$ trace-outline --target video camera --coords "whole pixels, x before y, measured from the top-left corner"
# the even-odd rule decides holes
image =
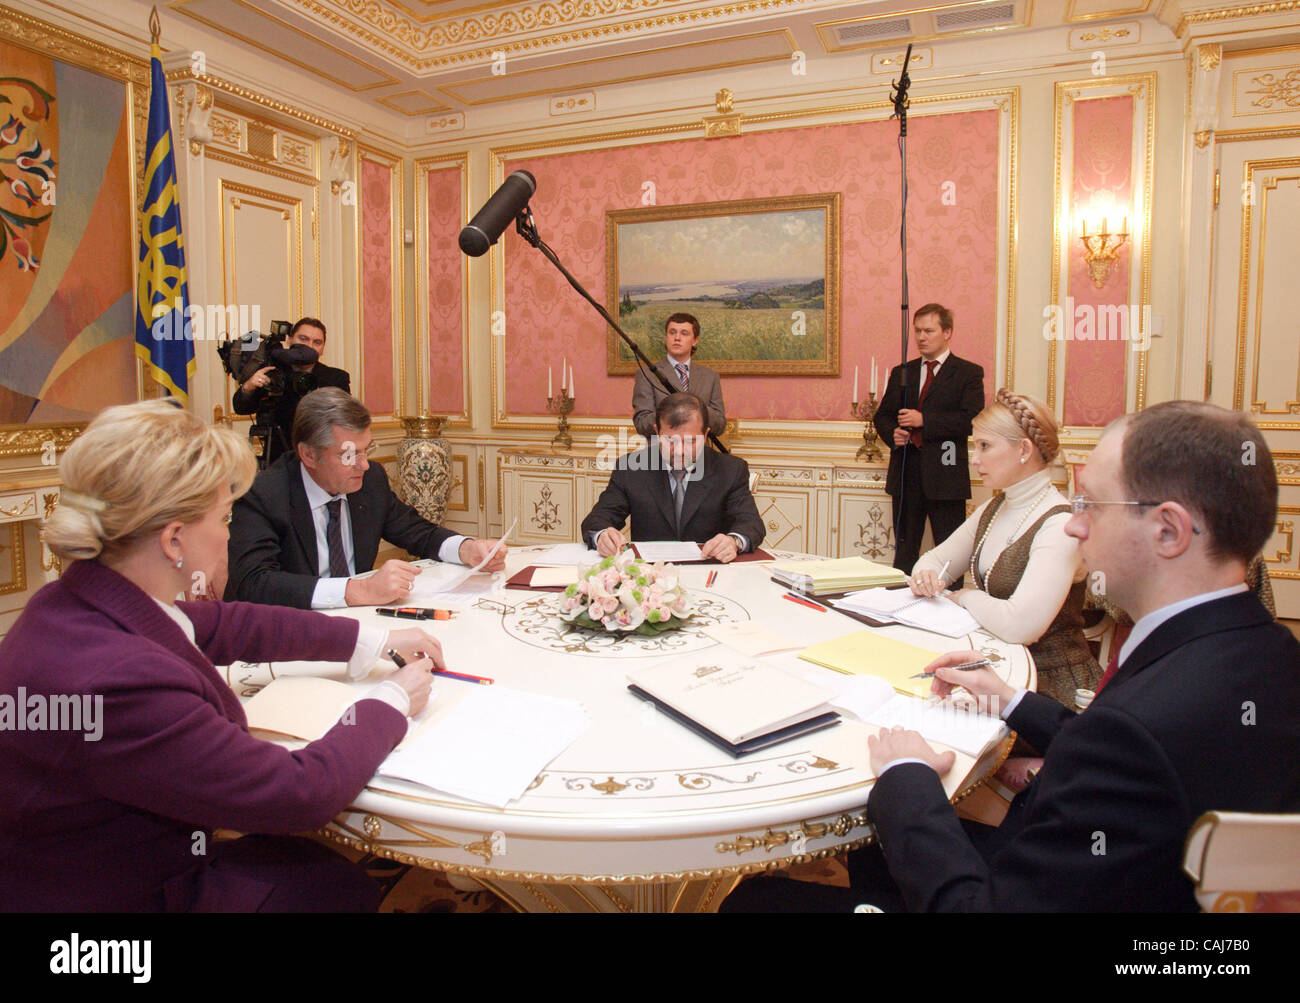
[[[316,351],[304,345],[296,345],[285,348],[282,341],[289,336],[292,326],[288,321],[271,321],[269,335],[250,330],[239,339],[223,341],[217,345],[217,351],[226,372],[241,386],[256,373],[267,366],[275,366],[274,371],[268,374],[268,383],[263,389],[264,398],[271,400],[280,397],[291,387],[301,397],[316,387],[310,373],[299,372],[295,366],[315,364],[320,357]]]
[[[287,321],[271,321],[269,335],[250,330],[241,338],[218,343],[217,351],[225,370],[241,387],[259,371],[272,365],[274,369],[266,375],[267,381],[258,398],[256,415],[248,433],[261,470],[276,456],[289,449],[288,432],[276,418],[287,393],[296,408],[296,401],[318,387],[313,372],[301,372],[295,367],[315,365],[320,355],[313,349],[299,343],[285,348],[283,344],[293,326]]]

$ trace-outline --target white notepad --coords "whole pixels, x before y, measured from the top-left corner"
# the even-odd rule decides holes
[[[380,774],[417,783],[435,790],[501,808],[524,794],[535,778],[551,761],[588,730],[591,722],[579,702],[494,685],[490,687],[473,687],[447,714],[434,722],[402,749],[393,752],[378,769]]]

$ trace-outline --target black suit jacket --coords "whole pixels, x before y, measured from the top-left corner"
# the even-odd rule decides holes
[[[283,453],[291,450],[292,424],[297,407],[303,396],[296,391],[292,377],[290,376],[288,389],[281,395],[275,398],[268,398],[265,390],[260,388],[246,394],[241,385],[232,396],[232,411],[237,414],[257,414],[282,431],[283,443],[273,438],[268,447],[268,462],[273,462]],[[310,377],[308,391],[326,387],[336,387],[350,394],[350,375],[344,370],[317,363],[306,375]]]
[[[1193,821],[1206,811],[1300,812],[1300,645],[1286,628],[1274,622],[1254,594],[1247,592],[1204,603],[1172,617],[1141,642],[1089,708],[1076,716],[1049,698],[1028,693],[1007,720],[1011,727],[1046,755],[1040,772],[1014,802],[981,854],[970,842],[945,797],[935,771],[915,763],[888,769],[871,793],[867,807],[890,869],[910,910],[1129,911],[1195,911],[1193,885],[1181,870],[1184,842]]]
[[[751,548],[757,548],[764,536],[764,527],[748,485],[749,475],[747,463],[736,456],[702,449],[695,470],[700,478],[688,481],[683,505],[681,535],[675,529],[674,506],[668,474],[656,448],[648,447],[620,458],[606,487],[581,526],[583,540],[608,527],[621,528],[630,514],[632,535],[638,540],[678,540],[704,543],[720,533],[739,533],[746,537]]]
[[[288,452],[257,476],[250,490],[234,504],[228,551],[229,575],[224,597],[227,601],[238,600],[309,609],[317,579],[329,570],[319,568],[315,528],[302,479],[301,463],[296,455]],[[347,497],[356,569],[359,574],[373,568],[381,538],[415,556],[436,558],[440,545],[455,533],[430,523],[393,494],[383,465],[370,463],[361,488]]]
[[[972,421],[984,407],[983,370],[980,366],[951,354],[938,371],[922,412],[923,416],[920,475],[923,496],[935,500],[971,498],[967,442],[972,430]],[[905,402],[901,386],[903,366],[896,366],[890,373],[885,393],[878,406],[874,422],[882,443],[891,450],[885,490],[891,495],[897,495],[904,447],[893,447],[893,437],[900,409],[917,409],[922,361],[919,357],[906,363],[908,380]],[[917,468],[909,461],[906,477],[918,476]],[[955,449],[944,449],[947,442],[953,442]],[[950,456],[953,462],[944,464],[945,455]]]

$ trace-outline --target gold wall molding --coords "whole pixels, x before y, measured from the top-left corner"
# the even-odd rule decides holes
[[[66,424],[36,425],[16,425],[0,426],[0,457],[12,457],[41,455],[50,441],[54,443],[56,454],[65,451],[84,429],[88,422]],[[5,486],[0,483],[0,490]]]
[[[1289,401],[1280,408],[1268,408],[1267,403],[1259,399],[1259,371],[1263,342],[1262,322],[1264,265],[1262,258],[1265,248],[1268,195],[1280,181],[1300,182],[1297,176],[1273,177],[1264,181],[1262,198],[1244,200],[1241,211],[1241,233],[1238,281],[1238,311],[1233,403],[1233,410],[1243,410],[1250,285],[1254,280],[1256,295],[1253,364],[1250,413],[1268,415],[1300,414],[1300,400]],[[1300,158],[1292,157],[1245,161],[1243,190],[1256,191],[1256,173],[1300,169]],[[1252,277],[1250,273],[1253,210],[1256,202],[1260,203],[1259,224],[1260,228],[1258,273]],[[1300,426],[1272,422],[1270,427],[1295,429]],[[1296,394],[1300,398],[1300,385]]]
[[[1150,304],[1153,176],[1155,167],[1155,114],[1157,74],[1152,72],[1087,80],[1059,81],[1055,84],[1053,238],[1050,304],[1061,304],[1062,282],[1069,277],[1062,273],[1068,263],[1068,249],[1073,240],[1073,214],[1067,211],[1069,194],[1066,190],[1067,153],[1064,148],[1066,119],[1077,101],[1104,99],[1128,94],[1134,96],[1132,145],[1135,152],[1141,148],[1143,158],[1139,166],[1140,175],[1132,178],[1133,195],[1143,200],[1137,216],[1142,220],[1141,260],[1137,258],[1136,241],[1130,244],[1130,290],[1134,268],[1139,269],[1139,305]],[[1058,337],[1049,341],[1047,375],[1047,406],[1063,423],[1064,415],[1057,411]],[[1133,410],[1143,410],[1146,404],[1148,351],[1125,354],[1137,354]],[[1125,411],[1128,407],[1127,398],[1129,365],[1125,363]],[[1068,162],[1071,179],[1073,168],[1072,159]],[[1072,121],[1068,132],[1073,137]]]
[[[1291,11],[1300,10],[1300,0],[1277,0],[1277,2],[1252,4],[1190,12],[1182,15],[1175,29],[1175,35],[1183,37],[1189,25],[1213,23],[1229,19],[1248,18],[1277,13],[1286,13]]]
[[[416,366],[417,382],[416,407],[420,413],[425,413],[429,404],[428,389],[432,362],[429,351],[428,231],[428,174],[435,170],[458,169],[460,173],[461,209],[460,216],[462,224],[468,222],[469,153],[462,151],[415,159],[413,163],[414,180],[415,258]],[[445,427],[470,426],[472,410],[469,262],[468,256],[461,256],[462,408],[459,414],[449,415]],[[490,349],[489,354],[495,361],[495,349]]]
[[[0,584],[0,594],[9,594],[25,592],[27,588],[27,583],[24,522],[14,522],[9,524],[9,538],[11,581],[5,584]]]
[[[364,189],[361,163],[367,160],[389,170],[390,184],[389,213],[391,262],[390,267],[392,330],[394,413],[373,415],[380,422],[396,422],[399,415],[408,414],[405,376],[406,350],[404,213],[404,174],[402,157],[398,154],[359,143],[357,147],[356,190],[355,214],[357,222],[355,248],[355,272],[358,284],[357,309],[357,328],[360,349],[358,363],[358,389],[364,393],[366,356],[364,341],[362,263],[362,221],[364,206]]]
[[[303,122],[325,131],[352,138],[357,135],[357,131],[294,106],[209,74],[195,74],[189,66],[166,72],[167,83],[183,82],[191,80],[199,82],[243,101],[255,104],[268,110]]]

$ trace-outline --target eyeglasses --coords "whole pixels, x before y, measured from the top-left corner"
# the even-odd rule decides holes
[[[331,455],[342,461],[345,465],[354,462],[357,457],[361,455],[368,459],[372,458],[379,448],[379,444],[372,442],[363,450],[357,449],[354,444],[346,443],[336,451],[331,451]]]
[[[1121,505],[1126,506],[1149,507],[1157,506],[1164,503],[1155,501],[1133,501],[1129,500],[1117,501],[1100,501],[1089,498],[1086,494],[1079,493],[1072,496],[1071,501],[1072,512],[1076,515],[1082,514],[1092,507],[1107,505]],[[1192,529],[1195,535],[1201,535],[1201,530],[1193,524]]]

